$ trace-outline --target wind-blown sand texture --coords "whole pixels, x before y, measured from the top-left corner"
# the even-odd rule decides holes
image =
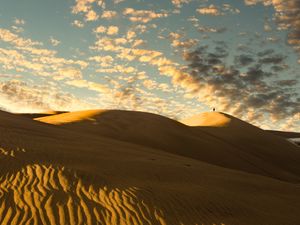
[[[297,225],[300,220],[299,210],[300,206],[300,153],[299,148],[280,137],[260,129],[228,115],[215,112],[199,115],[202,119],[191,126],[154,114],[139,112],[111,110],[92,110],[88,111],[55,114],[34,119],[0,111],[0,224],[135,224],[164,224],[177,225],[201,224],[256,225],[260,224]]]

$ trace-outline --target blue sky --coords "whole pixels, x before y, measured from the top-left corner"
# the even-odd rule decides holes
[[[111,1],[99,0],[29,0],[25,1],[9,0],[1,0],[0,17],[0,107],[13,112],[33,112],[49,110],[77,110],[95,108],[115,108],[148,111],[179,119],[210,110],[214,106],[217,110],[232,114],[266,129],[299,130],[300,126],[299,100],[300,34],[299,22],[300,4],[297,0],[286,1],[278,0],[233,0],[229,1],[207,0],[163,0],[159,1],[135,0],[115,0]]]

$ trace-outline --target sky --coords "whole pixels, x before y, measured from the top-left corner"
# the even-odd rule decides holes
[[[0,108],[12,112],[39,112],[52,110],[119,109],[145,111],[160,114],[178,120],[216,108],[216,110],[228,113],[247,121],[264,129],[300,131],[300,0],[155,0],[25,0],[0,0]]]

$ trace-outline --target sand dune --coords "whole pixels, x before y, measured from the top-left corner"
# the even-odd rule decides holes
[[[215,112],[207,113],[192,117],[188,122],[194,126],[190,127],[165,117],[153,114],[141,112],[110,110],[92,110],[88,111],[73,112],[57,115],[38,118],[36,120],[47,123],[59,125],[70,130],[79,130],[93,135],[109,137],[115,139],[159,149],[224,167],[241,170],[284,180],[299,182],[300,169],[298,163],[300,160],[300,152],[296,150],[296,147],[287,141],[281,138],[268,133],[243,121],[225,114]]]
[[[196,115],[195,115],[189,118],[184,119],[180,122],[189,126],[195,127],[199,126],[218,127],[222,127],[227,126],[230,124],[231,120],[231,118],[221,113],[215,112],[207,112]]]
[[[91,111],[78,113],[53,116],[51,122],[59,125],[48,124],[0,111],[0,224],[160,224],[183,225],[196,224],[239,224],[251,225],[255,224],[294,225],[299,223],[300,193],[297,170],[273,164],[274,174],[279,176],[264,175],[257,172],[246,172],[252,157],[263,158],[260,156],[269,153],[265,148],[256,148],[257,156],[251,151],[243,156],[249,156],[248,161],[235,156],[248,149],[232,151],[230,145],[208,133],[213,131],[202,131],[203,127],[189,127],[167,118],[152,114],[137,112],[113,111]],[[226,128],[240,126],[252,132],[261,132],[230,116],[230,122]],[[297,161],[297,154],[292,153],[294,148],[287,145],[285,151]],[[283,163],[290,163],[289,157],[282,157]],[[229,163],[231,159],[234,168],[220,164]],[[277,154],[269,154],[276,161]],[[50,120],[40,117],[40,121]],[[264,166],[263,162],[254,166]],[[284,171],[285,175],[276,173]],[[220,157],[222,150],[226,152]],[[224,127],[214,127],[219,130]],[[216,144],[211,146],[211,141]],[[109,135],[103,135],[106,131]]]
[[[294,132],[288,132],[280,131],[266,130],[269,132],[278,136],[286,138],[300,138],[300,133]]]

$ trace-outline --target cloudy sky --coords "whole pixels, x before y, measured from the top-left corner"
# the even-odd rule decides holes
[[[214,107],[219,111],[230,113],[263,128],[300,131],[300,0],[294,0],[131,0],[0,0],[0,108],[14,112],[33,112],[49,110],[77,110],[95,108],[112,108],[148,111],[179,119],[210,110]]]

